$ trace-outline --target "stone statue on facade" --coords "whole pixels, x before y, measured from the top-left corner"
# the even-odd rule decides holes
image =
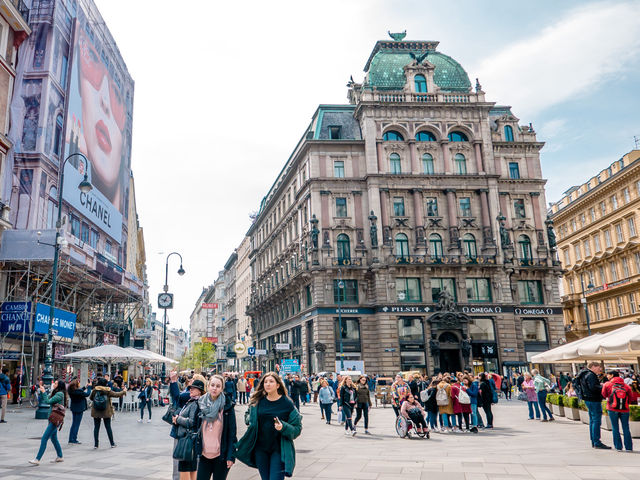
[[[545,224],[547,228],[547,234],[549,247],[551,250],[555,250],[557,245],[556,236],[553,226],[553,220],[549,217],[547,217],[546,221],[545,219]]]
[[[506,218],[500,212],[497,218],[499,225],[499,230],[501,242],[501,246],[504,248],[510,246],[511,242],[508,231],[505,226]]]
[[[455,302],[453,297],[451,293],[445,287],[440,291],[438,298],[438,310],[444,312],[455,312]]]
[[[369,217],[367,218],[369,219],[371,223],[370,228],[370,232],[371,246],[373,247],[377,247],[378,245],[377,230],[376,220],[377,222],[377,215],[376,217],[373,210],[372,210]]]
[[[439,342],[437,339],[432,339],[429,341],[429,345],[431,352],[432,356],[436,356],[439,355],[440,351],[440,347]]]
[[[313,215],[311,221],[312,227],[311,232],[312,248],[317,250],[318,246],[318,236],[320,232],[319,231],[317,227],[318,220],[316,219],[315,215]]]
[[[471,343],[468,338],[464,338],[461,342],[461,350],[464,358],[468,358],[469,357],[471,353],[472,347]]]

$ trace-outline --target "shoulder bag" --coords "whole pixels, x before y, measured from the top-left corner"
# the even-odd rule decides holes
[[[64,406],[60,404],[54,404],[48,419],[54,426],[58,427],[58,430],[61,430],[63,425],[66,411]]]
[[[165,422],[171,425],[173,425],[173,418],[176,414],[176,410],[172,404],[169,404],[167,411],[163,414],[162,419]]]

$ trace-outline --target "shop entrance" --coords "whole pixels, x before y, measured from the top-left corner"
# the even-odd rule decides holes
[[[452,372],[454,373],[462,370],[462,366],[460,356],[460,351],[456,349],[440,349],[440,372]]]

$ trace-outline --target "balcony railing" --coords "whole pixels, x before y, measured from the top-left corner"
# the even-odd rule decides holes
[[[497,263],[496,255],[478,255],[471,257],[460,255],[393,255],[389,258],[391,263],[407,265],[408,264],[427,264],[431,265],[438,264],[460,264],[493,265]]]
[[[398,264],[426,264],[426,257],[423,255],[394,255],[395,263]]]
[[[29,9],[26,5],[23,0],[10,0],[11,2],[22,16],[26,23],[29,23]]]
[[[547,259],[545,258],[521,258],[517,260],[517,261],[520,266],[527,267],[536,267],[547,266]]]
[[[362,258],[352,258],[332,257],[331,262],[332,266],[343,266],[347,267],[356,266],[362,266]]]
[[[496,255],[477,255],[475,256],[463,256],[463,263],[470,264],[477,264],[481,265],[488,264],[496,264]]]

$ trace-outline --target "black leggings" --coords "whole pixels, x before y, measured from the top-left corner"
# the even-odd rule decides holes
[[[487,404],[489,405],[483,405],[482,409],[486,412],[485,413],[487,420],[487,425],[485,426],[492,427],[493,425],[493,415],[491,409],[491,404]]]
[[[355,430],[355,427],[353,425],[352,421],[353,405],[345,403],[343,403],[342,406],[343,417],[345,421],[345,430]]]
[[[358,422],[364,415],[364,427],[366,431],[368,429],[369,419],[369,403],[357,403],[356,408],[356,417],[354,423],[354,427]]]
[[[238,402],[239,404],[243,404],[246,403],[246,392],[238,392]]]
[[[104,421],[104,425],[111,445],[115,445],[114,441],[111,426],[111,418],[103,418],[105,419],[98,418],[94,418],[94,446],[98,448],[99,442],[99,432],[100,428],[101,420]]]
[[[426,429],[427,425],[424,416],[419,412],[411,412],[410,410],[409,415],[410,418],[416,426],[416,428],[422,428]]]
[[[209,459],[203,456],[200,456],[197,471],[197,480],[211,480],[213,476],[213,480],[222,480],[226,479],[229,470],[226,465],[226,461],[219,456],[213,459]]]
[[[467,412],[457,413],[458,425],[462,430],[462,421],[464,417],[464,421],[466,429],[469,430],[470,420],[470,413]]]

